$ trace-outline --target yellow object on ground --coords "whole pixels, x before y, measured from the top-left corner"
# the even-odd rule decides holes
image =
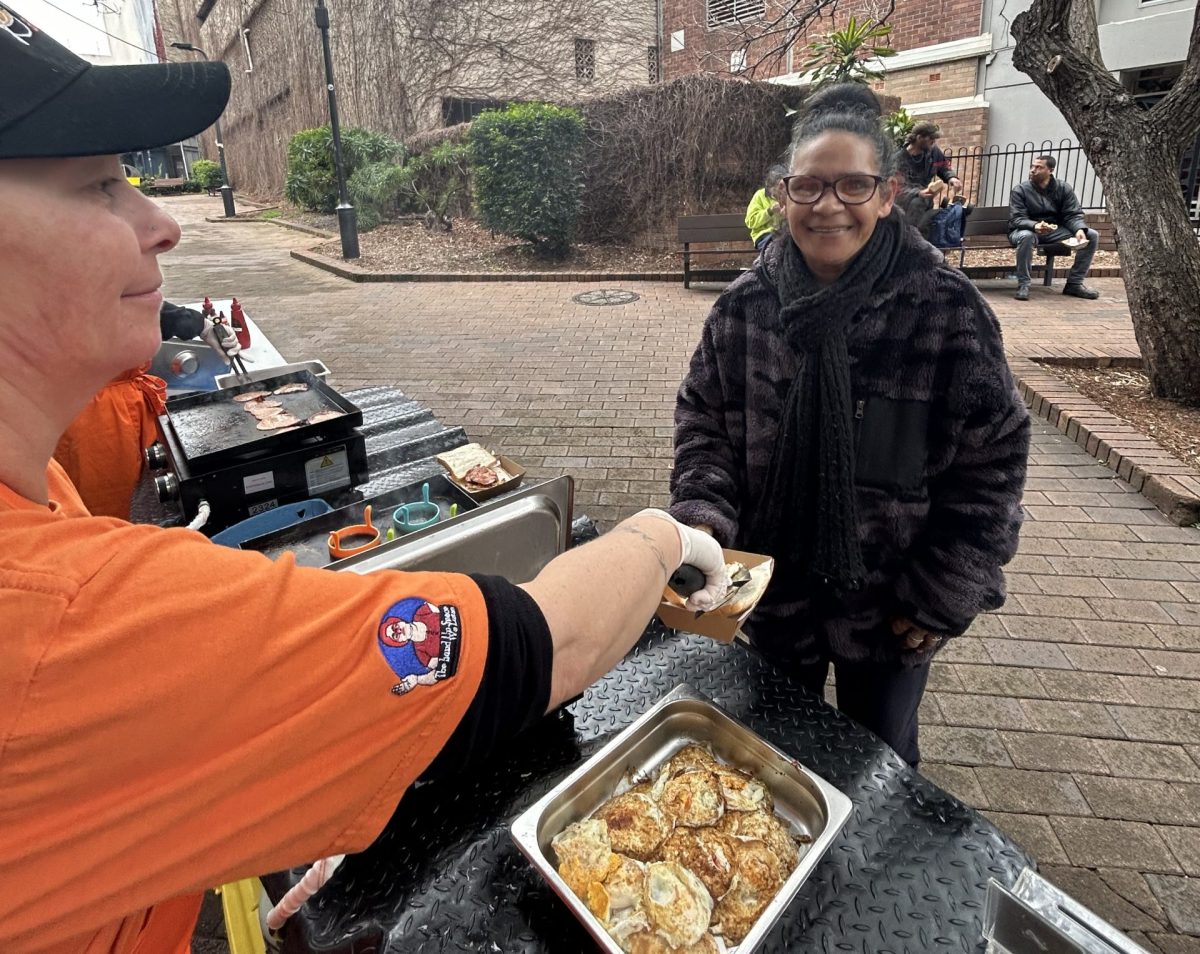
[[[266,948],[260,924],[259,906],[262,889],[260,881],[255,877],[224,885],[215,890],[221,896],[227,938],[231,954],[265,954]]]

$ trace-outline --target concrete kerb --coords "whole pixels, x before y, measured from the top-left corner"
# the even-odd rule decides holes
[[[1145,435],[1082,395],[1033,358],[1010,358],[1009,363],[1020,393],[1035,415],[1045,420],[1124,480],[1156,506],[1174,524],[1184,526],[1200,522],[1200,472],[1183,462]],[[1061,366],[1104,366],[1098,361],[1058,359],[1048,362]],[[1139,364],[1126,358],[1107,358],[1109,365],[1135,368]]]
[[[312,250],[294,249],[290,254],[295,259],[348,280],[360,283],[382,282],[541,282],[658,281],[683,282],[683,272],[565,272],[481,273],[458,272],[444,273],[423,273],[379,272],[326,256]]]

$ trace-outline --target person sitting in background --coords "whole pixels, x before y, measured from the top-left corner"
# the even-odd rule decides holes
[[[761,250],[781,227],[782,221],[782,209],[779,185],[787,169],[781,165],[772,165],[768,171],[762,188],[755,193],[746,211],[745,221],[756,249]]]
[[[1014,297],[1021,302],[1029,299],[1033,253],[1036,247],[1056,244],[1072,238],[1079,244],[1062,294],[1090,300],[1099,299],[1099,292],[1083,284],[1098,246],[1099,232],[1087,227],[1083,210],[1071,185],[1055,176],[1056,160],[1047,154],[1033,159],[1028,180],[1014,187],[1010,193],[1009,241],[1016,249],[1017,290]]]
[[[166,381],[148,373],[150,362],[119,375],[94,396],[61,437],[54,454],[92,515],[130,518],[132,496],[143,472],[143,451],[159,438],[157,420],[165,411]],[[218,353],[227,365],[242,349],[232,333],[222,340],[215,333],[212,321],[200,312],[164,301],[160,310],[160,328],[162,340],[201,338]]]
[[[929,238],[933,217],[938,207],[936,182],[948,185],[951,197],[961,189],[962,184],[944,153],[936,144],[940,136],[940,129],[934,122],[922,121],[914,125],[897,157],[897,169],[901,182],[897,203],[913,225],[924,237]]]

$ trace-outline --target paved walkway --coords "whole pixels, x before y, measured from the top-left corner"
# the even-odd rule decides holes
[[[1171,527],[1151,505],[1059,433],[1037,422],[1025,501],[1028,517],[1009,579],[1011,596],[1003,611],[977,620],[970,637],[955,641],[939,656],[923,710],[924,772],[985,813],[1029,848],[1049,877],[1154,952],[1200,954],[1200,529]],[[325,359],[341,388],[383,383],[397,385],[476,438],[525,462],[534,478],[570,473],[578,479],[576,507],[606,525],[645,506],[665,504],[670,465],[673,397],[716,289],[625,282],[641,299],[628,306],[586,307],[571,302],[571,295],[595,286],[551,283],[353,285],[293,262],[286,252],[314,240],[273,226],[206,224],[213,200],[189,198],[166,203],[184,224],[185,242],[165,263],[168,296],[178,300],[236,293],[287,357]],[[1013,355],[1137,354],[1120,279],[1101,279],[1102,300],[1090,304],[1037,288],[1029,304],[1014,302],[1011,282],[985,282]]]

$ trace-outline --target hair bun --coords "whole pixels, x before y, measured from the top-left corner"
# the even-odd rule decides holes
[[[828,113],[849,112],[858,112],[867,113],[874,117],[880,117],[882,112],[879,100],[869,88],[861,83],[843,82],[822,89],[807,98],[804,105],[808,116],[815,116]]]

